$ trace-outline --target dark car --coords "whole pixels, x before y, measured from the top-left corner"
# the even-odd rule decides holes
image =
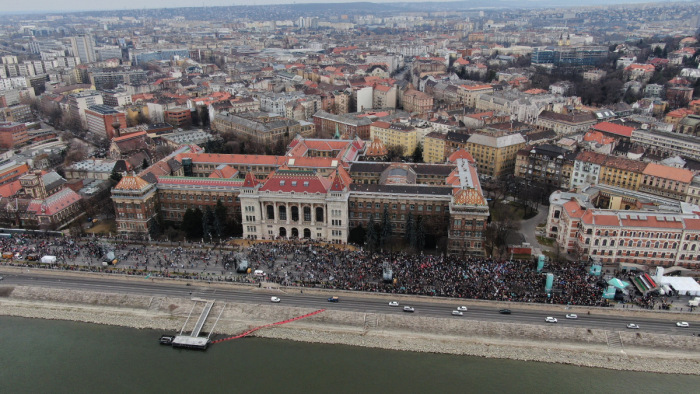
[[[502,309],[498,311],[500,312],[498,313],[505,314],[511,314],[511,310],[509,309]]]
[[[337,302],[335,303],[339,302],[339,297],[335,296],[333,297],[331,297],[326,300],[329,302]]]

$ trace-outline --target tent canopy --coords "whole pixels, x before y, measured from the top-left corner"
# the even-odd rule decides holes
[[[613,278],[606,282],[610,285],[622,290],[629,286],[630,285],[629,283],[616,278]]]

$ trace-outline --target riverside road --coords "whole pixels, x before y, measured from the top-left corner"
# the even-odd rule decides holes
[[[221,285],[212,286],[200,283],[189,285],[184,281],[165,282],[134,278],[127,280],[114,276],[99,277],[56,271],[49,272],[23,268],[19,274],[16,269],[11,272],[0,269],[0,275],[5,277],[0,286],[27,286],[107,293],[127,293],[133,295],[202,298],[226,302],[270,304],[270,296],[281,297],[281,303],[273,305],[280,308],[294,307],[343,310],[370,313],[393,314],[409,314],[402,311],[404,304],[415,308],[414,316],[423,316],[480,321],[572,327],[618,331],[626,330],[627,323],[634,323],[640,326],[638,331],[672,335],[696,335],[700,324],[690,320],[691,328],[678,328],[675,324],[680,318],[678,314],[658,313],[659,318],[635,317],[633,311],[628,311],[627,316],[596,314],[597,308],[582,308],[568,309],[563,305],[548,305],[538,309],[536,304],[529,304],[527,309],[504,303],[499,307],[495,302],[487,305],[471,300],[457,299],[452,302],[448,298],[435,299],[411,296],[370,294],[366,293],[358,294],[328,291],[320,292],[294,288],[269,289],[265,288]],[[462,305],[469,307],[463,316],[452,316],[450,312]],[[329,303],[327,299],[331,295],[339,295],[340,303]],[[557,325],[544,322],[547,316],[557,317]],[[513,314],[507,315],[498,313],[500,308],[509,308]],[[565,319],[566,313],[576,313],[579,319]],[[389,301],[399,301],[400,307],[388,306]],[[591,315],[586,314],[588,310],[592,311]]]

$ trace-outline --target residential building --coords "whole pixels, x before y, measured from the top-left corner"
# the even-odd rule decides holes
[[[192,123],[192,110],[188,108],[182,107],[176,107],[164,111],[164,122],[178,128],[184,128],[189,127]]]
[[[337,134],[340,138],[347,139],[358,137],[364,140],[370,140],[370,127],[372,120],[368,117],[353,116],[348,114],[338,115],[332,114],[325,111],[318,111],[313,117],[315,128],[320,136],[331,137]]]
[[[99,92],[92,90],[86,90],[81,92],[70,94],[67,99],[68,103],[69,112],[73,119],[80,120],[82,127],[87,129],[87,119],[84,111],[90,106],[103,104],[103,97]]]
[[[642,181],[639,186],[639,190],[643,192],[677,200],[685,201],[687,196],[687,191],[693,179],[694,175],[692,171],[684,169],[671,167],[653,163],[649,163],[644,170]]]
[[[73,56],[78,57],[81,63],[91,63],[97,61],[94,46],[95,46],[93,37],[89,34],[80,34],[76,36],[70,37],[70,42]]]
[[[594,114],[590,112],[582,112],[574,111],[567,113],[559,113],[551,111],[544,111],[539,114],[535,123],[539,128],[553,130],[556,134],[561,136],[574,134],[587,131],[592,126],[598,122]]]
[[[466,149],[471,153],[475,160],[480,174],[494,178],[498,178],[504,175],[510,174],[514,174],[517,152],[525,146],[526,142],[522,135],[518,133],[498,136],[478,133],[471,135],[467,142]]]
[[[700,141],[693,135],[688,135],[651,129],[637,129],[632,132],[631,142],[647,147],[647,152],[654,154],[662,154],[678,155],[696,160],[700,160]]]
[[[214,129],[220,132],[231,132],[242,137],[248,137],[257,143],[266,144],[272,144],[282,141],[286,142],[298,134],[304,137],[312,137],[315,133],[315,128],[313,123],[290,119],[274,114],[270,114],[262,112],[247,112],[245,113],[220,115],[216,117],[212,125]]]
[[[441,163],[445,161],[446,134],[444,133],[434,131],[426,135],[424,139],[423,150],[423,161],[427,163]]]
[[[116,136],[115,129],[126,128],[127,126],[125,113],[116,110],[109,106],[101,104],[89,106],[85,111],[88,130],[95,134],[104,138],[111,139]]]
[[[550,185],[557,187],[568,187],[569,179],[564,176],[563,167],[566,162],[567,151],[560,147],[548,144],[545,144],[532,147],[525,147],[517,152],[515,170],[515,176],[533,182]]]
[[[25,123],[5,122],[0,122],[0,148],[9,149],[13,149],[18,146],[26,144],[30,139]]]

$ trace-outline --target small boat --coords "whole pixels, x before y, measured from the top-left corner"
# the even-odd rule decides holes
[[[169,335],[162,335],[159,340],[160,344],[165,345],[172,345],[172,341],[174,340],[175,336]]]

